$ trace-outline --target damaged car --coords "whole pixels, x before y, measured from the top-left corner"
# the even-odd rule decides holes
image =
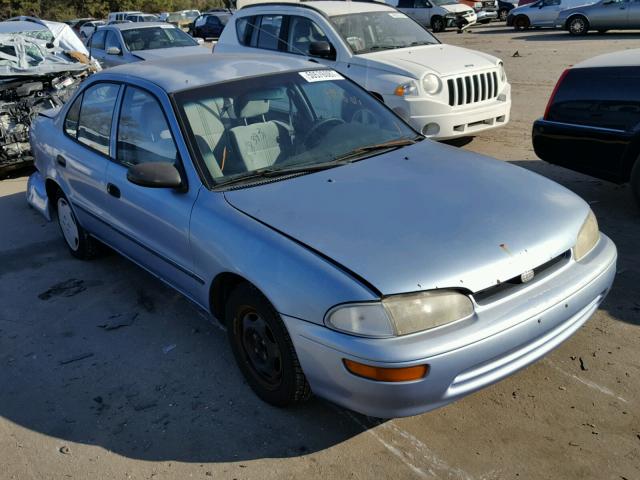
[[[65,50],[59,46],[55,46],[56,38],[53,32],[39,23],[19,20],[0,23],[0,175],[31,163],[32,159],[29,141],[29,130],[32,120],[40,113],[50,109],[60,107],[73,93],[81,81],[97,68],[83,51]]]
[[[260,398],[279,407],[301,402],[313,393],[370,416],[389,417],[413,415],[445,405],[526,367],[568,339],[592,316],[610,289],[616,270],[616,247],[600,230],[588,203],[567,189],[526,169],[426,139],[376,98],[337,71],[305,60],[261,53],[257,55],[198,55],[128,64],[91,76],[56,115],[39,116],[30,134],[38,170],[29,178],[27,200],[36,210],[57,221],[64,241],[75,258],[91,259],[102,242],[131,259],[225,323],[231,349],[246,380]]]

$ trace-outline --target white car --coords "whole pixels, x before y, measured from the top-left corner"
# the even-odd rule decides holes
[[[244,3],[240,0],[238,4],[239,9],[228,23],[214,48],[215,52],[242,53],[259,53],[267,50],[277,55],[307,57],[311,61],[329,66],[363,86],[423,134],[434,139],[447,139],[474,135],[481,131],[506,125],[509,119],[511,100],[510,88],[501,60],[488,54],[441,43],[425,29],[403,13],[388,5],[376,3],[333,1],[318,1],[299,3]]]
[[[90,37],[94,32],[98,28],[102,26],[106,25],[106,21],[98,20],[96,21],[91,21],[84,23],[82,27],[80,28],[79,33],[80,38],[84,41]]]
[[[430,28],[434,32],[439,32],[443,31],[448,27],[467,27],[476,23],[477,19],[477,15],[473,8],[461,3],[456,0],[387,0],[386,3],[396,7],[422,25]]]

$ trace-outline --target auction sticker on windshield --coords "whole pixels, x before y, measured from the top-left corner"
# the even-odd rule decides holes
[[[328,81],[333,80],[341,80],[345,78],[338,73],[332,70],[317,70],[315,71],[307,71],[299,72],[300,76],[301,76],[308,82]]]

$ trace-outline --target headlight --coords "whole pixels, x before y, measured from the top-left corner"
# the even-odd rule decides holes
[[[574,257],[576,261],[578,261],[585,257],[595,246],[600,238],[600,234],[597,219],[591,209],[579,232],[574,250]]]
[[[428,95],[433,95],[439,92],[441,87],[441,82],[438,76],[432,73],[428,73],[422,78],[422,82],[423,88]]]
[[[501,61],[499,64],[499,68],[500,78],[502,82],[506,82],[507,77],[506,76],[506,72],[504,66],[504,65]]]
[[[418,89],[417,85],[414,81],[410,81],[399,85],[395,88],[394,93],[395,95],[403,97],[406,96],[418,96]]]
[[[473,314],[473,305],[469,297],[454,291],[442,291],[436,290],[403,295],[396,295],[385,298],[380,302],[357,304],[348,304],[335,307],[328,312],[325,322],[328,327],[348,333],[360,336],[382,338],[405,335],[430,329],[469,317]]]

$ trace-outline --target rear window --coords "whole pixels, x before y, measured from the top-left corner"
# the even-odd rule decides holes
[[[557,91],[547,117],[551,121],[619,130],[629,130],[640,124],[640,89],[636,88],[640,81],[640,67],[617,67],[615,68],[603,68],[573,69],[568,72]]]

